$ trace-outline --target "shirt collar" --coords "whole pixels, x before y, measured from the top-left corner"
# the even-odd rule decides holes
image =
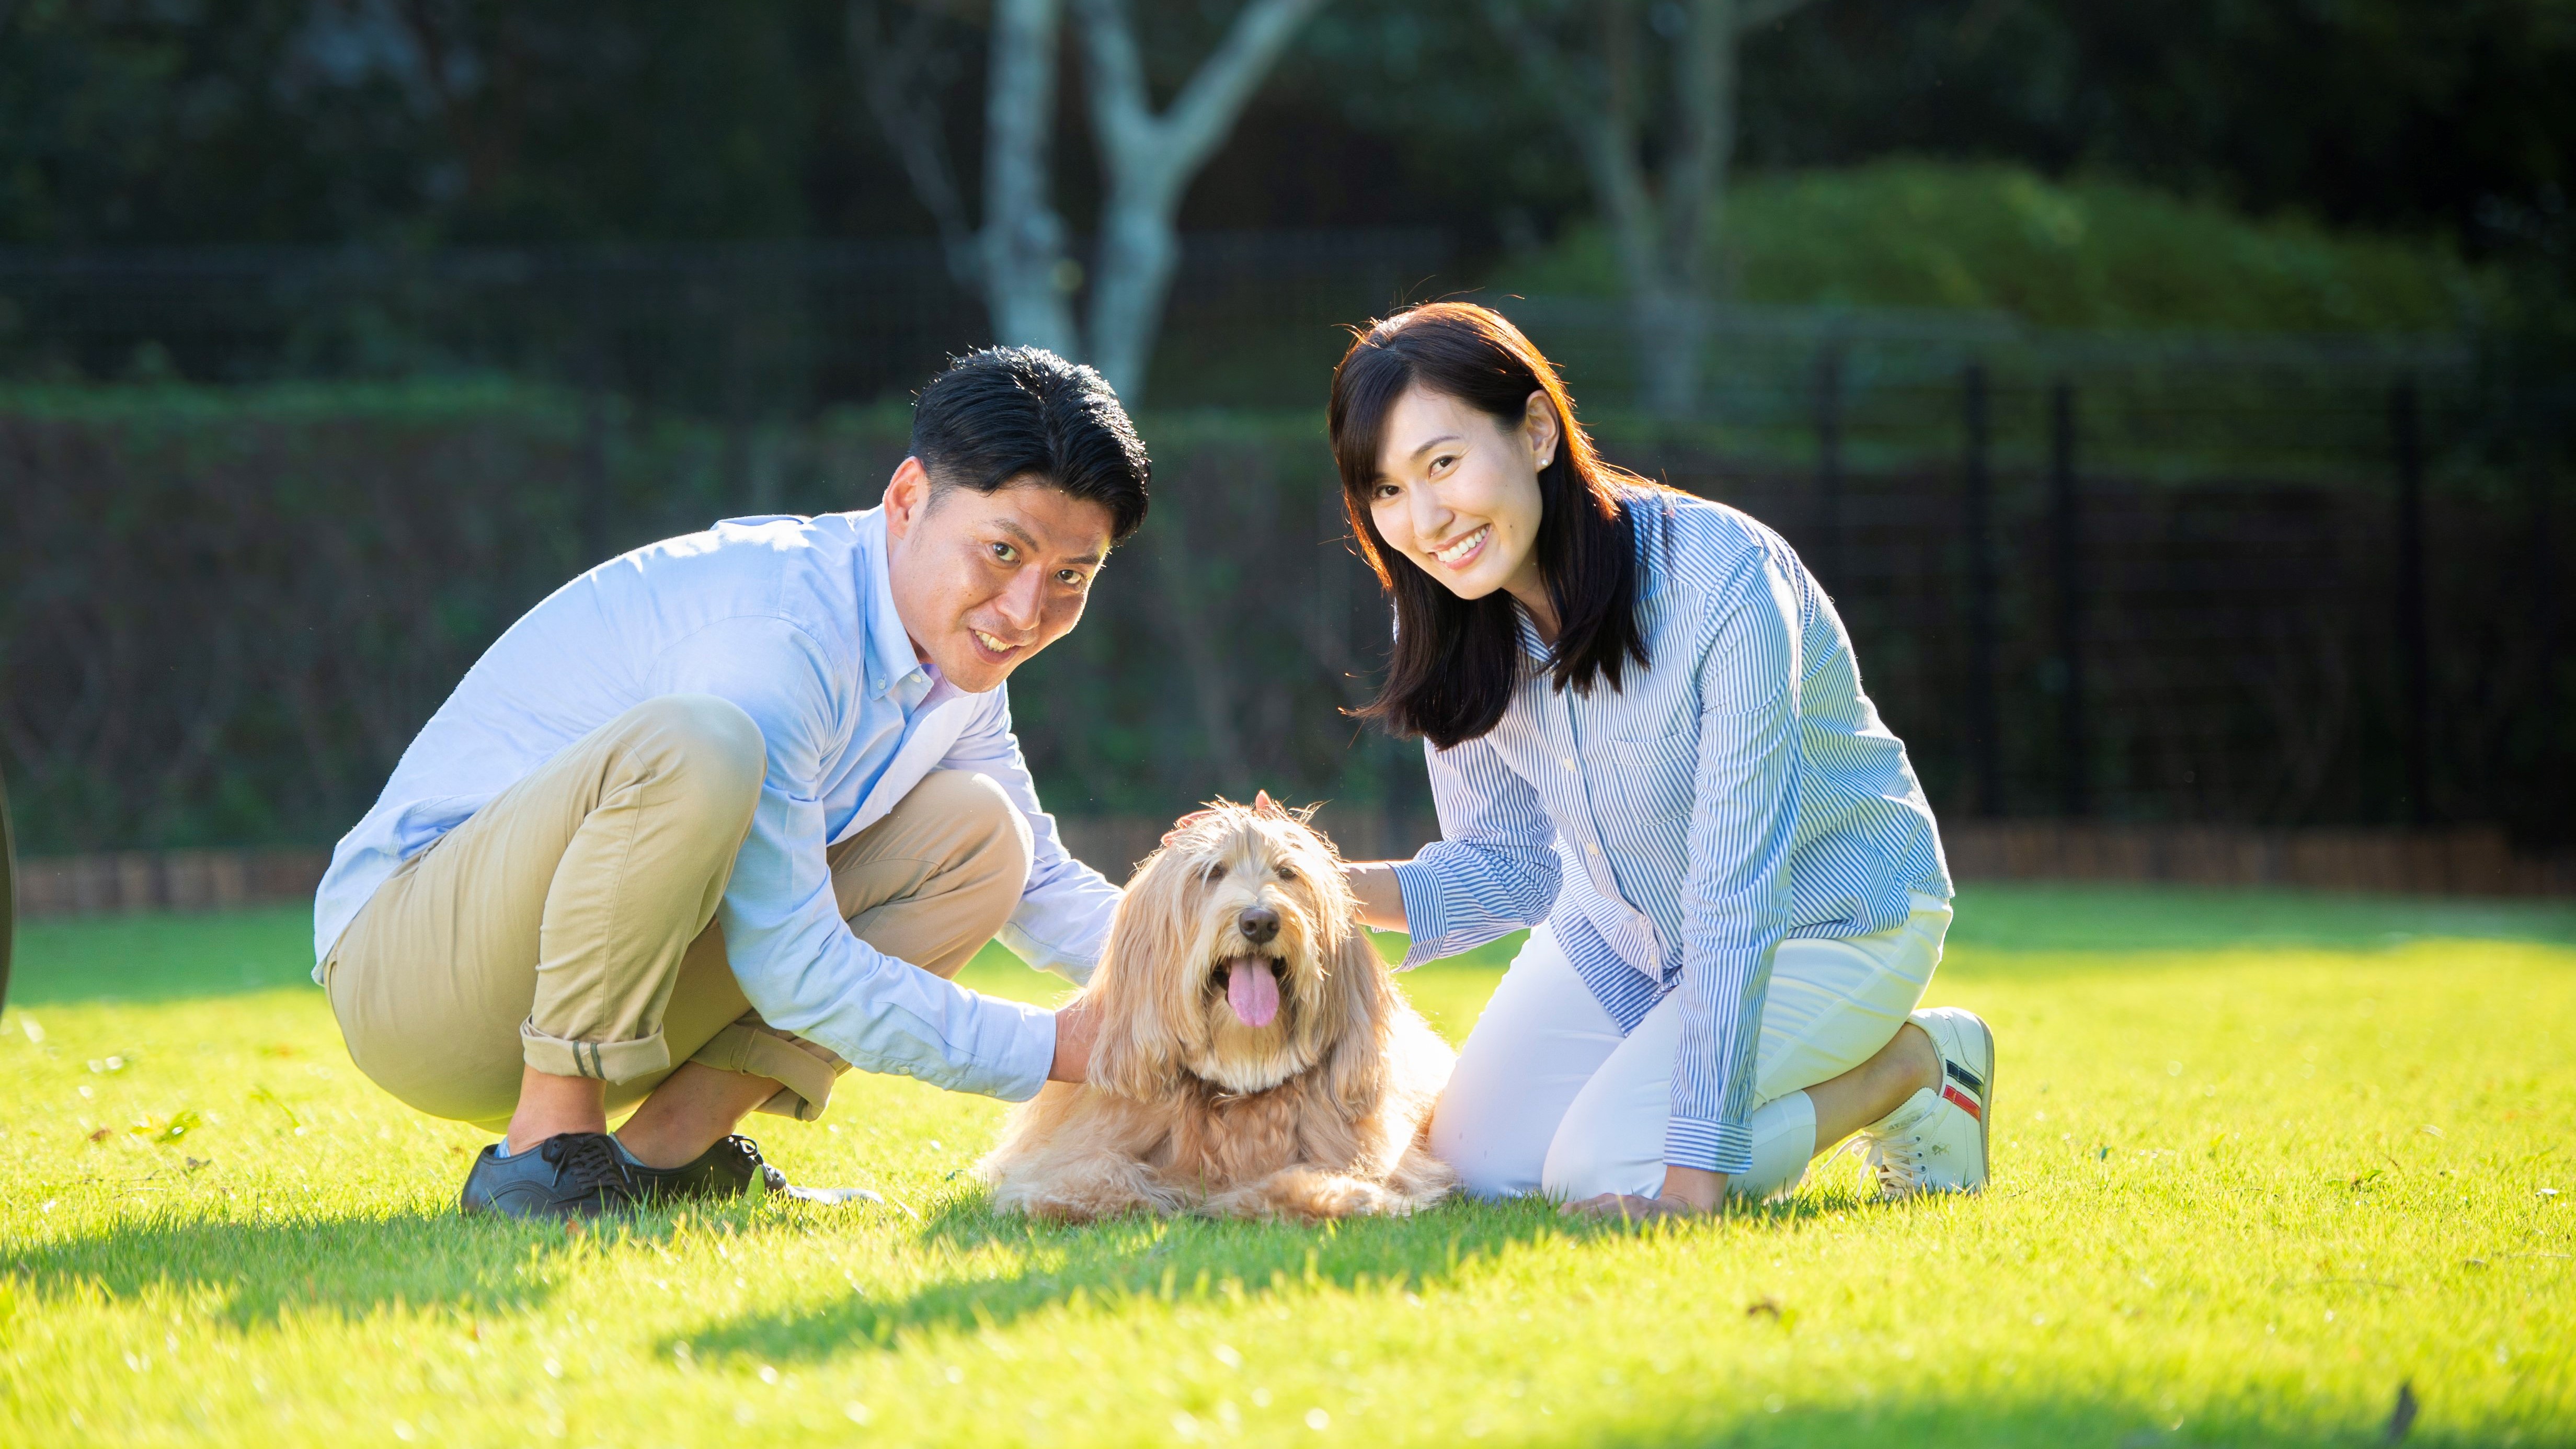
[[[1529,611],[1516,601],[1511,601],[1520,641],[1524,653],[1544,667],[1552,658],[1552,646],[1542,638]]]
[[[858,516],[859,551],[857,565],[863,576],[860,581],[862,596],[868,601],[866,681],[869,697],[880,698],[914,674],[929,679],[900,620],[891,590],[888,541],[883,506],[865,511]]]

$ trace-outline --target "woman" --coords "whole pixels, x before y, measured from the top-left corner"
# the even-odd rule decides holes
[[[1597,1213],[1710,1212],[1732,1191],[1760,1197],[1793,1188],[1816,1151],[1859,1131],[1885,1195],[1983,1185],[1993,1048],[1986,1024],[1962,1010],[1913,1011],[1938,960],[1952,893],[1930,810],[1898,742],[1862,692],[1846,634],[1830,602],[1782,538],[1739,511],[1645,482],[1598,459],[1553,368],[1506,319],[1473,304],[1440,303],[1397,314],[1360,335],[1335,372],[1329,426],[1356,538],[1394,601],[1396,642],[1384,690],[1362,713],[1425,740],[1443,837],[1409,861],[1354,864],[1349,873],[1370,925],[1412,934],[1407,966],[1536,926],[1469,1038],[1432,1126],[1432,1147],[1484,1196],[1539,1191]]]

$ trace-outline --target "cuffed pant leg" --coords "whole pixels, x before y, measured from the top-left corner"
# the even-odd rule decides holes
[[[971,771],[945,770],[931,772],[884,818],[827,852],[838,905],[855,936],[891,956],[950,978],[998,933],[1020,902],[1031,866],[1034,845],[1025,819],[997,784]],[[770,1078],[783,1085],[759,1110],[809,1121],[820,1117],[845,1062],[829,1050],[771,1026],[745,1005],[688,1058],[709,1066]]]
[[[1857,938],[1784,940],[1778,951],[1763,1011],[1753,1099],[1759,1104],[1834,1078],[1868,1061],[1896,1035],[1922,997],[1937,967],[1951,912],[1947,902],[1917,894],[1910,918],[1893,928]]]
[[[757,727],[736,705],[708,696],[669,696],[637,706],[558,754],[406,865],[380,888],[332,951],[326,972],[332,1004],[356,1065],[397,1097],[430,1114],[485,1124],[504,1123],[515,1108],[522,1069],[624,1082],[666,1073],[672,1056],[662,1020],[685,950],[713,913],[757,800],[765,754]]]
[[[1619,1029],[1557,947],[1552,929],[1541,925],[1529,938],[1475,1023],[1432,1116],[1429,1150],[1460,1173],[1465,1190],[1478,1197],[1496,1198],[1540,1191],[1549,1145],[1570,1105],[1622,1041]]]

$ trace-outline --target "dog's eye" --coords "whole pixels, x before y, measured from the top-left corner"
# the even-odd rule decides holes
[[[1297,871],[1292,867],[1284,864],[1276,867],[1275,872],[1278,879],[1283,882],[1294,882],[1299,878]]]
[[[1223,879],[1226,874],[1227,868],[1223,863],[1217,863],[1206,868],[1202,878],[1204,883],[1213,884]]]

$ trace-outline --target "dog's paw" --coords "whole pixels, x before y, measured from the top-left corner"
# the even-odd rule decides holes
[[[1208,1211],[1218,1215],[1290,1220],[1311,1223],[1360,1216],[1398,1215],[1409,1210],[1404,1200],[1381,1185],[1340,1173],[1303,1166],[1283,1169],[1260,1182],[1210,1200]]]

